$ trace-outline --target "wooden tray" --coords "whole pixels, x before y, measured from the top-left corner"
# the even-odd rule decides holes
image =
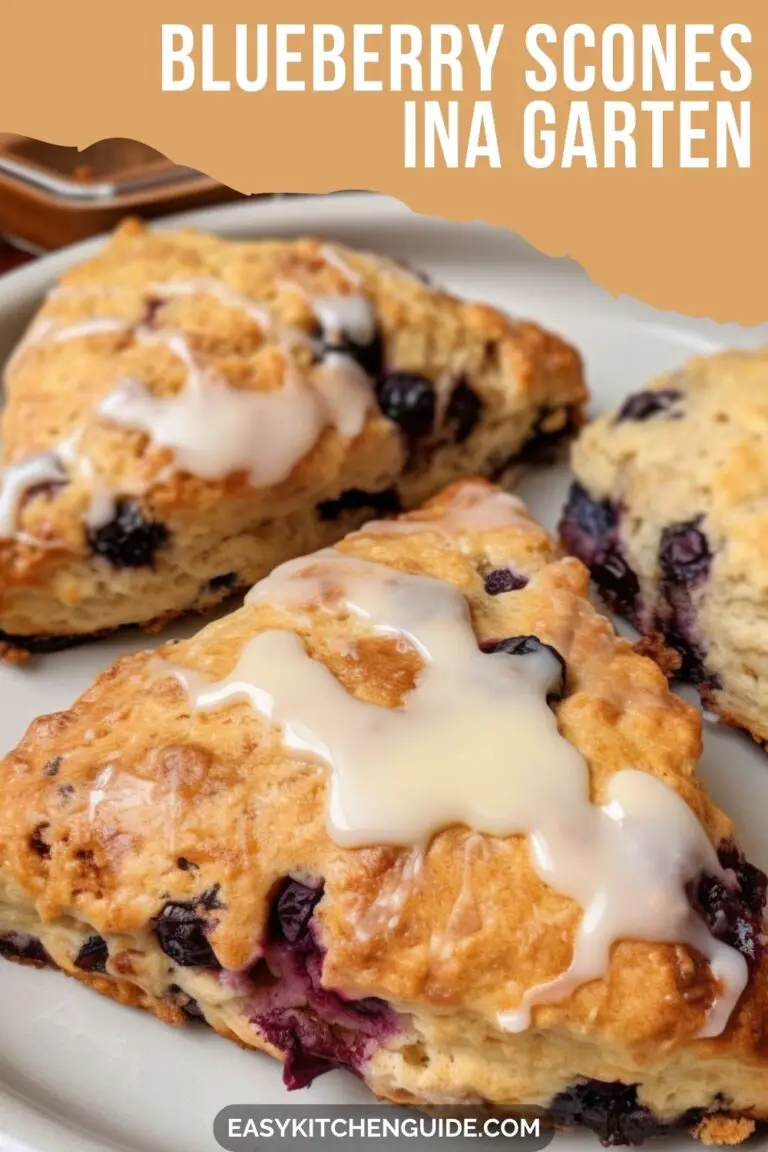
[[[54,249],[112,228],[125,215],[138,215],[150,218],[192,207],[241,198],[239,194],[195,170],[177,166],[149,147],[134,141],[118,139],[103,140],[83,150],[51,144],[16,135],[0,134],[0,231],[43,249]]]

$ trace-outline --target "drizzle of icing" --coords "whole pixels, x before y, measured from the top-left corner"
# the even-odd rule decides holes
[[[437,516],[426,512],[418,513],[408,518],[369,521],[358,530],[358,535],[379,535],[390,536],[434,532],[440,534],[450,534],[461,531],[490,531],[522,524],[531,525],[524,503],[516,497],[499,489],[490,489],[484,484],[464,483],[449,504]]]
[[[337,249],[329,245],[324,245],[321,250],[322,257],[327,264],[335,268],[347,281],[351,286],[360,287],[362,282],[358,273],[353,270],[341,256]]]
[[[347,336],[356,344],[367,345],[372,341],[375,334],[375,320],[367,299],[360,295],[337,295],[310,297],[313,311],[327,333],[337,338]]]
[[[99,316],[61,325],[57,316],[44,316],[33,323],[6,362],[3,376],[6,380],[11,372],[30,349],[48,343],[64,343],[93,336],[128,331],[131,327],[131,322],[127,318]]]
[[[423,669],[403,708],[382,708],[352,696],[322,663],[310,657],[295,632],[266,630],[247,642],[232,673],[219,683],[202,683],[198,675],[174,668],[196,708],[206,711],[240,699],[279,728],[284,746],[298,758],[323,766],[328,772],[326,822],[330,837],[345,848],[391,843],[423,851],[433,835],[455,823],[492,836],[527,836],[533,868],[545,883],[576,901],[583,911],[569,968],[550,982],[528,989],[515,1007],[498,1015],[499,1027],[513,1032],[526,1029],[533,1006],[562,1000],[583,984],[607,974],[612,944],[623,939],[686,944],[705,955],[718,982],[718,991],[700,1034],[714,1037],[722,1032],[747,981],[747,965],[739,952],[715,938],[691,907],[685,889],[704,872],[724,878],[716,853],[693,812],[675,791],[651,775],[629,768],[613,774],[602,806],[591,802],[589,769],[578,750],[561,736],[546,696],[559,676],[559,662],[546,648],[524,655],[480,652],[463,595],[452,585],[433,578],[408,574],[329,549],[282,566],[249,593],[248,603],[317,608],[351,617],[369,633],[405,643],[422,657]]]
[[[97,530],[111,521],[115,513],[116,503],[115,495],[107,483],[96,471],[90,458],[79,450],[83,430],[74,433],[59,444],[54,453],[64,466],[73,471],[79,471],[90,493],[89,503],[84,519],[87,526],[91,531]]]
[[[107,333],[132,331],[138,341],[163,343],[184,363],[189,377],[184,391],[170,398],[155,397],[140,380],[124,379],[97,405],[97,414],[115,423],[145,431],[157,445],[171,449],[177,466],[205,479],[218,478],[239,471],[247,471],[254,486],[267,486],[282,481],[317,441],[324,428],[330,425],[350,439],[360,434],[373,399],[370,382],[359,364],[341,353],[330,352],[306,379],[288,363],[288,350],[297,340],[312,343],[308,334],[279,326],[269,309],[214,277],[150,282],[147,295],[164,298],[210,295],[226,306],[240,311],[277,338],[286,354],[287,372],[283,388],[270,392],[239,390],[201,370],[183,333],[137,327],[134,321],[118,316],[97,316],[62,325],[56,316],[43,317],[33,324],[6,365],[7,374],[30,348],[49,342],[61,343]],[[82,428],[58,446],[0,473],[0,539],[15,536],[19,508],[29,488],[52,479],[67,479],[63,466],[80,474],[93,489],[85,521],[92,530],[108,522],[114,510],[114,495],[97,475],[91,461],[77,452]],[[325,330],[337,337],[345,336],[363,345],[374,339],[375,320],[371,305],[363,294],[311,298],[310,302]],[[71,295],[118,295],[131,286],[65,284],[53,288],[48,299]],[[333,248],[325,247],[323,255],[355,287],[361,282]]]
[[[14,536],[19,512],[25,498],[30,491],[39,486],[51,483],[60,483],[66,481],[66,473],[56,455],[52,451],[31,456],[5,467],[0,475],[0,539]]]
[[[314,376],[301,376],[286,357],[286,372],[281,389],[270,391],[236,389],[207,372],[197,362],[187,341],[179,333],[137,332],[142,340],[165,344],[187,369],[187,382],[181,391],[167,398],[154,395],[138,380],[126,378],[98,404],[98,413],[112,422],[144,431],[155,445],[172,450],[177,467],[205,479],[219,478],[240,471],[246,471],[255,487],[267,487],[281,482],[316,443],[324,427],[334,425],[344,436],[358,436],[373,398],[364,373],[351,363],[342,374],[330,368],[318,370]]]

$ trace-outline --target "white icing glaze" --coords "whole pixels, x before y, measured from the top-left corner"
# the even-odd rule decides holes
[[[54,452],[44,452],[6,466],[0,474],[0,539],[13,537],[16,531],[18,516],[22,504],[28,492],[39,485],[66,481],[66,473]]]
[[[366,296],[353,295],[315,296],[309,298],[313,311],[328,335],[339,339],[346,335],[355,343],[362,346],[370,344],[375,334],[375,316]]]
[[[201,370],[183,333],[135,327],[135,322],[123,317],[97,316],[64,324],[51,315],[34,322],[8,362],[7,373],[30,348],[48,342],[63,342],[133,329],[137,341],[164,343],[183,363],[189,376],[183,392],[168,398],[154,396],[139,380],[123,379],[99,404],[96,413],[112,422],[144,431],[157,445],[171,449],[177,466],[205,479],[219,478],[241,470],[247,471],[254,486],[269,486],[285,479],[296,464],[314,446],[326,425],[334,425],[343,436],[353,438],[361,433],[372,398],[370,380],[356,362],[342,354],[330,352],[306,380],[288,365],[283,388],[267,393],[239,390]],[[0,479],[0,538],[15,535],[18,508],[27,490],[36,484],[39,471],[47,478],[57,459],[78,472],[93,489],[85,522],[91,530],[103,526],[114,514],[114,495],[97,475],[91,461],[78,452],[82,429],[45,456],[47,463],[29,464]],[[214,277],[149,282],[145,294],[163,299],[208,294],[226,306],[241,311],[277,340],[286,352],[298,342],[311,342],[306,333],[278,326],[269,309]],[[368,299],[360,294],[307,298],[327,333],[366,345],[375,335],[375,317]],[[77,284],[56,286],[48,297],[95,294],[110,297],[132,288],[120,285]],[[322,254],[355,287],[361,281],[330,246]]]
[[[358,535],[404,535],[428,532],[444,533],[449,534],[464,530],[473,531],[490,531],[522,524],[531,525],[524,503],[515,496],[495,488],[490,489],[480,484],[465,483],[446,507],[437,515],[423,515],[418,518],[371,521],[360,527]]]
[[[543,882],[577,902],[583,911],[569,968],[550,982],[528,990],[516,1007],[499,1015],[499,1026],[514,1032],[528,1027],[532,1006],[563,1000],[580,985],[607,974],[612,944],[623,939],[686,944],[704,954],[720,984],[701,1036],[715,1036],[723,1030],[748,978],[744,957],[712,936],[690,905],[685,888],[704,872],[724,878],[717,856],[702,826],[680,796],[658,779],[629,767],[611,777],[604,805],[591,803],[589,770],[579,751],[559,734],[555,715],[545,698],[560,674],[557,660],[546,648],[527,655],[483,654],[478,646],[464,597],[452,585],[436,579],[412,575],[329,550],[283,565],[251,591],[247,602],[319,609],[355,618],[367,632],[409,645],[424,661],[420,677],[401,709],[384,709],[351,696],[324,665],[310,657],[296,633],[279,630],[264,631],[247,642],[232,673],[219,683],[203,684],[197,675],[175,670],[198,709],[213,709],[240,699],[279,728],[283,745],[301,759],[324,766],[328,773],[326,820],[330,838],[348,848],[393,843],[423,851],[433,834],[455,823],[495,837],[527,836],[533,865]]]
[[[329,245],[324,245],[321,250],[321,254],[326,263],[334,268],[347,280],[349,284],[358,287],[362,284],[361,278],[358,273],[353,270],[342,257],[336,248]]]
[[[247,471],[254,487],[267,487],[283,481],[317,441],[324,427],[333,425],[344,435],[358,435],[372,400],[371,390],[359,375],[317,372],[317,380],[298,374],[287,357],[283,387],[269,392],[234,388],[199,367],[185,338],[181,334],[144,331],[136,334],[145,341],[163,343],[187,368],[187,381],[181,391],[169,397],[154,396],[139,380],[124,379],[97,407],[100,415],[115,423],[145,431],[154,444],[172,450],[177,467],[205,479],[220,478],[239,471]]]
[[[4,370],[4,378],[7,379],[11,371],[17,366],[24,354],[32,348],[47,343],[63,343],[78,339],[83,339],[96,335],[108,334],[128,330],[131,326],[131,322],[125,318],[115,317],[93,317],[66,324],[61,324],[59,318],[53,315],[40,318],[32,324],[7,361]]]
[[[321,363],[313,369],[312,384],[322,397],[331,423],[335,425],[343,436],[354,438],[362,431],[367,413],[372,403],[370,380],[361,367],[352,359],[342,354],[332,352],[327,354]]]
[[[79,430],[60,443],[55,450],[55,456],[72,472],[79,472],[89,492],[89,502],[84,519],[88,528],[93,531],[103,527],[114,518],[116,503],[115,496],[108,484],[96,471],[90,458],[79,449],[84,430]]]

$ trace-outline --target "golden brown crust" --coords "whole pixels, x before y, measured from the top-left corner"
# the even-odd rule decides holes
[[[267,627],[291,628],[352,694],[394,708],[419,672],[417,659],[388,641],[367,638],[360,625],[311,607],[300,613],[253,602],[189,640],[118,660],[68,711],[39,718],[0,768],[0,930],[10,907],[26,929],[73,919],[110,940],[162,960],[151,925],[167,901],[193,903],[215,889],[218,904],[209,914],[211,944],[224,968],[239,971],[254,962],[266,932],[269,901],[282,877],[322,877],[326,892],[316,914],[325,954],[322,983],[354,997],[376,996],[397,1005],[415,1029],[411,1058],[385,1049],[371,1060],[368,1081],[380,1095],[429,1101],[443,1092],[465,1100],[474,1092],[493,1103],[544,1102],[578,1076],[637,1079],[650,1106],[672,1108],[668,1077],[680,1076],[679,1110],[710,1105],[724,1091],[742,1112],[747,1097],[755,1115],[768,1115],[765,966],[751,980],[725,1034],[714,1040],[695,1040],[716,990],[707,963],[681,946],[623,941],[614,948],[608,977],[582,986],[568,1001],[534,1010],[534,1026],[520,1037],[499,1033],[495,1020],[524,990],[559,974],[569,963],[579,907],[538,879],[522,837],[490,838],[454,826],[435,836],[415,877],[411,853],[395,847],[342,850],[326,835],[323,774],[289,756],[244,702],[206,713],[194,711],[178,681],[165,673],[164,660],[218,679],[230,672],[246,639]],[[601,800],[611,776],[629,765],[663,780],[691,806],[715,845],[733,835],[732,823],[709,800],[694,773],[702,742],[698,712],[670,691],[661,670],[617,636],[587,600],[588,573],[576,559],[560,558],[544,530],[524,517],[500,529],[351,535],[339,547],[348,554],[450,581],[467,597],[478,641],[532,633],[561,652],[567,665],[566,696],[557,707],[558,726],[589,763],[593,799]],[[531,580],[512,594],[488,596],[483,585],[488,570],[511,564]],[[209,1018],[253,1046],[265,1046],[218,1005]],[[409,519],[439,517],[463,491],[457,484]]]
[[[34,339],[13,359],[7,374],[7,405],[1,421],[7,463],[51,449],[84,428],[79,445],[102,489],[132,500],[147,521],[161,524],[171,537],[149,566],[119,571],[92,555],[86,526],[94,479],[73,468],[67,485],[43,489],[26,500],[20,515],[21,538],[0,541],[0,631],[11,637],[89,634],[211,604],[227,594],[210,588],[209,581],[232,572],[240,585],[251,585],[282,559],[318,548],[370,516],[364,509],[330,521],[318,516],[316,506],[353,489],[376,493],[396,485],[402,505],[412,507],[457,476],[498,469],[546,424],[578,423],[586,396],[579,356],[568,344],[530,323],[513,321],[488,305],[466,303],[428,286],[394,262],[334,246],[333,260],[320,240],[233,242],[194,232],[151,232],[129,221],[95,257],[69,272],[41,309],[35,324],[65,325],[105,315],[124,319],[128,328],[69,340]],[[312,333],[317,323],[309,298],[363,292],[374,310],[387,372],[419,373],[437,387],[440,419],[413,459],[397,425],[372,408],[361,433],[352,440],[329,426],[283,482],[256,490],[243,470],[209,481],[171,467],[170,450],[149,443],[145,434],[95,417],[94,408],[123,378],[138,380],[156,397],[177,393],[184,385],[187,370],[166,345],[138,340],[135,332],[153,301],[152,283],[214,281],[246,298],[266,304],[282,329]],[[287,361],[275,337],[244,311],[204,292],[168,298],[150,322],[183,335],[198,359],[236,390],[274,391],[283,387]],[[465,380],[482,402],[480,420],[466,437],[457,439],[446,414],[454,388]],[[311,347],[304,343],[291,354],[301,372],[313,372]],[[351,287],[344,265],[361,284]]]

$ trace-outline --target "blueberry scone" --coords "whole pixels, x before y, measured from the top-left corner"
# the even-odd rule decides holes
[[[616,413],[602,417],[586,428],[573,449],[575,479],[560,530],[568,548],[588,565],[608,604],[648,637],[643,644],[671,672],[697,686],[706,705],[727,722],[747,728],[760,743],[768,739],[768,350],[724,353],[691,361],[684,369],[655,381],[648,390],[630,397]]]
[[[189,610],[207,608],[252,583],[285,559],[331,543],[370,516],[415,506],[449,481],[470,473],[493,474],[534,444],[578,426],[586,394],[579,357],[571,347],[533,324],[514,321],[488,306],[466,303],[430,287],[414,273],[391,261],[314,240],[234,242],[192,232],[155,233],[129,222],[95,258],[69,272],[50,294],[6,369],[7,405],[2,422],[6,466],[0,475],[0,630],[11,649],[45,650],[128,624],[157,623]]]
[[[767,978],[762,918],[767,878],[744,859],[729,819],[710,802],[695,774],[701,739],[699,713],[672,693],[661,670],[622,640],[588,602],[588,571],[574,558],[559,558],[553,543],[517,500],[480,481],[455,485],[410,516],[370,523],[335,546],[285,564],[253,588],[242,608],[186,641],[120,660],[67,712],[38,719],[0,768],[0,950],[12,960],[55,967],[125,1004],[146,1007],[168,1023],[205,1022],[223,1036],[282,1060],[287,1087],[300,1087],[331,1067],[349,1069],[386,1101],[505,1110],[543,1105],[559,1127],[590,1127],[609,1143],[633,1142],[683,1126],[708,1142],[739,1143],[768,1112]]]

